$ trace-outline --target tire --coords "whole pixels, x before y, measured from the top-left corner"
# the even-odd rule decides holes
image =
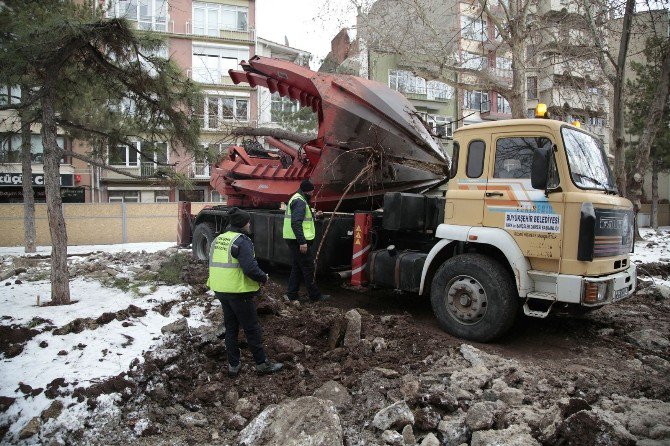
[[[209,255],[209,249],[212,243],[217,236],[214,224],[210,222],[204,222],[197,225],[193,234],[192,245],[192,252],[194,257],[199,260],[208,261]]]
[[[431,290],[431,302],[434,313],[442,329],[457,337],[479,342],[488,342],[501,336],[511,328],[518,312],[519,300],[514,280],[500,262],[481,254],[462,254],[448,259],[437,271],[433,279]]]

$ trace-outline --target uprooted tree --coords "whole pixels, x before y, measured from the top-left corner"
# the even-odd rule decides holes
[[[0,5],[0,84],[23,85],[26,90],[19,102],[2,105],[0,109],[22,111],[32,108],[31,119],[22,126],[38,124],[41,128],[46,198],[52,247],[51,266],[51,295],[53,303],[64,304],[71,300],[67,265],[67,236],[60,192],[59,164],[64,156],[77,158],[95,166],[116,170],[101,161],[109,148],[137,139],[150,142],[145,150],[138,149],[138,156],[153,159],[156,143],[169,142],[172,147],[193,152],[198,150],[199,123],[188,115],[200,98],[196,85],[182,75],[181,70],[171,61],[154,55],[164,42],[152,33],[134,31],[126,20],[104,18],[104,11],[90,3],[80,4],[70,1],[48,0],[9,0]],[[57,138],[59,129],[73,139],[86,141],[91,148],[85,154],[58,146]],[[172,169],[164,169],[156,175],[179,178]]]

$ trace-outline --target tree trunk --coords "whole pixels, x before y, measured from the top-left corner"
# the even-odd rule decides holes
[[[513,118],[527,118],[526,85],[525,46],[521,40],[512,46],[512,86],[509,100]]]
[[[47,71],[43,87],[42,106],[42,131],[44,154],[44,176],[47,208],[52,247],[51,264],[51,294],[52,302],[56,304],[68,304],[70,300],[69,278],[67,263],[67,236],[60,191],[60,176],[59,167],[62,151],[57,144],[57,128],[54,109],[55,97],[54,74]]]
[[[625,151],[624,138],[624,114],[623,91],[625,83],[625,73],[627,54],[630,38],[632,21],[634,12],[635,0],[627,0],[623,21],[622,32],[619,44],[619,50],[616,69],[616,76],[613,86],[614,90],[612,107],[613,113],[612,143],[614,144],[615,170],[615,175],[619,193],[623,196],[627,196],[626,185]]]
[[[670,45],[668,45],[662,64],[659,78],[648,113],[648,118],[637,146],[635,153],[635,160],[631,190],[629,192],[629,197],[638,208],[642,198],[642,187],[645,175],[648,170],[651,147],[652,147],[658,131],[663,122],[662,117],[665,108],[670,94]]]
[[[258,128],[250,127],[235,127],[230,130],[230,134],[234,136],[271,136],[278,139],[291,141],[300,144],[304,144],[316,138],[316,135],[299,133],[277,128],[257,127]]]
[[[656,230],[658,230],[658,204],[659,198],[658,187],[659,165],[659,160],[653,160],[652,163],[651,193],[651,227]]]
[[[31,131],[30,124],[26,116],[27,110],[23,109],[20,113],[21,125],[21,136],[22,140],[21,151],[23,200],[24,206],[24,248],[26,253],[32,253],[36,252],[35,205],[34,191],[32,183],[31,146]],[[21,103],[27,102],[27,96],[28,87],[25,85],[21,85]]]

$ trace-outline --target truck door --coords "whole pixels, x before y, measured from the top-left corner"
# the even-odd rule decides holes
[[[456,187],[450,187],[447,196],[445,212],[445,221],[451,224],[473,226],[478,226],[482,225],[484,202],[484,195],[486,191],[486,183],[488,175],[490,152],[489,148],[490,134],[483,134],[482,137],[475,137],[468,140],[463,140],[455,142],[458,147],[457,161],[458,165],[458,177]]]
[[[500,133],[492,135],[492,144],[489,170],[490,174],[485,194],[484,217],[484,226],[504,229],[513,236],[524,254],[530,258],[559,259],[561,255],[561,246],[562,216],[564,211],[563,194],[559,192],[553,193],[547,197],[544,190],[537,190],[532,188],[530,176],[534,151],[540,147],[553,147],[554,143],[550,134],[539,131],[528,132]],[[554,181],[558,187],[558,175],[555,164],[552,167]]]

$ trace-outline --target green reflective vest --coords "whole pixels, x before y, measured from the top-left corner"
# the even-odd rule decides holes
[[[245,293],[258,291],[260,287],[258,282],[251,279],[245,275],[237,259],[232,256],[231,252],[231,248],[235,240],[243,234],[229,231],[220,235],[215,239],[210,248],[209,263],[209,274],[207,285],[212,291],[228,293]]]
[[[283,229],[283,238],[295,240],[296,237],[291,226],[291,205],[294,200],[301,200],[305,202],[306,210],[305,218],[302,223],[303,232],[306,240],[311,242],[315,237],[315,226],[312,212],[306,200],[300,193],[296,193],[291,198],[288,203],[286,208]]]

